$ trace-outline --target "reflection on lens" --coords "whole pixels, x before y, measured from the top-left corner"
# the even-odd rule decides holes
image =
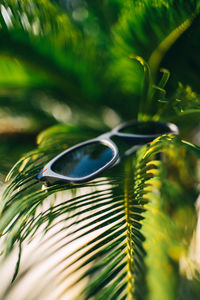
[[[127,126],[120,130],[119,131],[119,132],[124,133],[134,134],[151,135],[161,135],[167,133],[168,133],[171,131],[167,125],[167,124],[157,122],[153,122],[149,121],[151,122],[139,122],[132,125]]]
[[[114,153],[112,149],[105,145],[98,142],[95,142],[75,149],[64,155],[55,162],[52,166],[53,171],[62,175],[72,178],[81,178],[90,175],[104,166],[113,159]]]

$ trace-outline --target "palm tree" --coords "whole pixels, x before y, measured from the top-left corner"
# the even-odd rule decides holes
[[[6,283],[0,292],[1,299],[118,299],[199,299],[199,285],[200,263],[198,255],[200,244],[199,237],[198,198],[199,147],[194,145],[200,116],[199,73],[200,60],[199,56],[200,4],[199,0],[125,0],[106,0],[102,1],[78,0],[51,1],[47,0],[2,0],[0,19],[0,63],[1,111],[10,116],[25,117],[30,123],[18,136],[30,134],[31,148],[35,134],[45,128],[37,137],[37,147],[22,156],[12,168],[6,178],[7,184],[1,200],[0,230],[3,243],[3,271],[10,259],[12,272],[11,284]],[[173,122],[179,126],[180,137],[168,134],[161,136],[128,157],[119,165],[109,169],[96,179],[82,184],[58,183],[43,189],[35,177],[47,161],[68,147],[80,142],[97,136],[121,122],[133,119]],[[12,134],[8,141],[14,140]],[[6,156],[7,147],[3,149]]]

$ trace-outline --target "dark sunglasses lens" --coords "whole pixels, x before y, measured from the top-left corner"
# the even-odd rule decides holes
[[[154,135],[161,134],[169,133],[170,131],[169,126],[168,128],[167,124],[155,122],[139,122],[132,125],[127,126],[119,130],[119,132],[123,133],[136,134]]]
[[[103,144],[98,142],[94,142],[78,148],[73,150],[59,158],[52,166],[52,170],[57,173],[71,178],[81,178],[92,174],[97,171],[111,161],[114,156],[113,150],[109,147]]]

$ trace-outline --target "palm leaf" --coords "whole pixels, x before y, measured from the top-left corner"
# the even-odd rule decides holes
[[[193,128],[197,127],[199,123],[199,109],[200,105],[199,94],[195,93],[189,85],[185,86],[179,82],[178,88],[175,91],[171,97],[167,98],[165,94],[163,98],[158,98],[157,115],[167,119],[174,123],[178,125],[182,132],[189,132]]]
[[[101,1],[97,0],[96,2],[89,0],[78,1],[74,3],[65,1],[56,1],[52,0],[52,2],[58,5],[70,15],[72,22],[77,23],[78,26],[82,27],[83,25],[87,28],[94,26],[99,27],[99,25],[103,33],[108,33],[111,29],[113,24],[117,21],[120,11],[124,4],[120,1],[116,1],[111,0]]]
[[[163,65],[170,69],[174,77],[169,81],[169,88],[172,94],[177,87],[178,82],[182,82],[184,86],[190,85],[194,91],[199,92],[199,87],[197,79],[199,75],[199,58],[198,54],[199,50],[199,45],[197,37],[199,36],[199,23],[200,19],[198,15],[191,25],[179,39],[175,43],[167,54],[163,61]],[[192,54],[188,56],[189,49],[193,49]],[[183,74],[182,69],[188,70]],[[181,68],[180,65],[180,60],[181,62]],[[196,3],[199,5],[199,2]],[[177,58],[175,61],[175,57]]]
[[[7,57],[1,57],[0,64],[1,71],[0,82],[1,89],[7,92],[8,94],[10,89],[14,90],[18,88],[18,89],[24,87],[24,88],[28,88],[42,85],[42,78],[41,78],[30,72],[22,65],[17,61],[15,59],[11,59]],[[13,77],[11,78],[10,73]],[[1,91],[2,95],[3,91]]]
[[[100,300],[109,295],[110,299],[133,297],[137,299],[144,299],[148,294],[153,299],[165,294],[167,299],[173,299],[177,292],[175,283],[179,276],[175,271],[171,277],[171,270],[177,267],[179,257],[187,251],[193,226],[188,234],[187,245],[182,244],[186,237],[185,231],[180,227],[176,228],[176,212],[179,207],[178,203],[173,203],[174,211],[173,216],[169,217],[167,212],[170,208],[169,194],[165,191],[174,189],[172,195],[177,199],[187,191],[191,195],[191,174],[175,174],[173,179],[166,176],[166,167],[161,160],[155,160],[155,156],[164,151],[172,165],[178,165],[179,161],[185,161],[179,157],[186,156],[191,152],[199,158],[199,149],[174,137],[168,136],[159,138],[140,152],[137,157],[131,157],[119,168],[105,173],[106,178],[101,178],[90,183],[74,187],[69,185],[56,185],[40,191],[34,179],[42,164],[58,151],[57,142],[66,139],[66,132],[70,133],[70,128],[63,127],[63,133],[58,128],[45,133],[40,138],[40,148],[19,161],[8,176],[14,180],[5,192],[2,204],[0,225],[1,231],[6,233],[5,253],[9,253],[17,241],[23,244],[26,240],[34,239],[41,231],[51,234],[45,238],[38,249],[38,255],[36,259],[24,266],[12,286],[6,290],[3,298],[9,297],[10,292],[26,279],[26,274],[32,271],[57,253],[64,251],[65,255],[58,258],[45,272],[45,279],[34,292],[34,297],[38,298],[46,295],[46,287],[50,285],[55,281],[55,287],[58,298],[67,297],[69,291],[82,283],[80,294],[83,299],[94,297]],[[166,283],[159,286],[159,294],[155,275],[159,270],[161,279]],[[155,267],[160,257],[167,269]],[[191,169],[188,158],[185,163],[185,170]],[[194,195],[189,197],[187,204],[191,208],[191,199]],[[166,296],[166,290],[169,286],[171,291]],[[55,142],[56,132],[60,134]],[[155,237],[157,243],[152,247]],[[113,172],[120,175],[113,177]],[[176,254],[172,249],[176,249]]]
[[[199,5],[198,1],[181,1],[177,3],[177,1],[147,1],[135,1],[137,2],[127,1],[118,23],[114,27],[113,31],[114,41],[112,49],[113,61],[111,66],[111,70],[118,81],[122,89],[128,93],[130,92],[135,93],[137,88],[141,88],[141,74],[139,75],[138,65],[133,63],[130,58],[133,56],[142,56],[145,60],[149,62],[151,72],[153,79],[153,84],[155,84],[159,69],[160,64],[164,57],[173,45],[177,52],[182,50],[178,47],[177,49],[175,43],[191,25],[195,18],[199,13]],[[153,97],[146,106],[145,114],[156,114],[158,103],[154,101],[152,106]],[[166,59],[164,64],[165,68],[169,68],[172,63]],[[173,77],[173,83],[177,84]],[[196,26],[195,32],[199,31]],[[198,44],[194,47],[198,48]],[[179,57],[178,53],[175,57]]]
[[[89,13],[88,18],[85,22],[78,24],[70,17],[70,13],[60,9],[57,5],[52,4],[47,1],[24,1],[20,3],[11,1],[3,1],[1,5],[1,25],[0,34],[1,46],[0,53],[7,56],[17,58],[21,65],[25,65],[24,71],[27,71],[27,76],[35,73],[38,77],[38,82],[35,86],[56,98],[61,101],[64,101],[87,113],[91,111],[94,113],[94,103],[98,103],[102,111],[107,105],[115,109],[119,107],[118,96],[121,95],[120,104],[124,101],[125,96],[117,87],[116,83],[107,76],[107,66],[109,62],[109,47],[110,43],[109,38],[102,33],[100,27],[97,31],[96,21],[89,23],[95,18]],[[132,97],[126,96],[126,100],[132,102]],[[10,83],[13,78],[10,72]],[[9,22],[5,18],[9,14]],[[31,76],[30,80],[34,80]]]
[[[95,43],[83,39],[82,33],[71,25],[68,16],[54,6],[49,3],[49,1],[37,2],[24,1],[20,4],[12,1],[8,2],[2,3],[2,7],[11,14],[11,20],[9,25],[2,21],[2,28],[0,32],[1,37],[1,52],[18,58],[39,71],[43,76],[47,77],[52,86],[56,86],[65,93],[67,89],[70,97],[70,89],[74,98],[87,93],[86,90],[94,97],[99,88],[95,88],[95,83],[93,82],[94,76],[89,79],[89,70],[93,64],[91,58],[97,55],[95,52]],[[67,28],[67,31],[63,31],[62,28]],[[5,12],[1,19],[4,20]],[[39,32],[35,32],[37,26]],[[79,47],[76,46],[78,42]],[[76,94],[80,91],[79,95]],[[87,57],[85,54],[87,51]],[[99,60],[102,58],[99,56]],[[79,62],[81,59],[81,65]]]
[[[124,6],[119,2],[115,2],[121,7],[119,11],[120,17],[115,19],[115,25],[110,36],[99,29],[98,34],[91,40],[84,29],[91,21],[90,32],[96,28],[97,23],[93,15],[94,11],[99,15],[98,19],[104,20],[103,16],[110,15],[109,10],[114,14],[112,0],[102,7],[98,3],[94,4],[88,3],[85,8],[88,12],[88,19],[77,23],[70,15],[74,13],[69,10],[62,10],[56,5],[52,5],[48,1],[38,2],[23,1],[20,6],[17,2],[2,2],[1,33],[1,52],[18,58],[36,70],[39,75],[48,84],[49,88],[58,91],[68,97],[67,101],[71,104],[76,103],[82,106],[81,101],[93,103],[98,100],[99,105],[105,104],[117,110],[119,106],[126,100],[128,111],[125,107],[120,113],[125,117],[130,116],[130,111],[137,112],[143,72],[141,66],[130,58],[138,55],[149,61],[155,84],[154,74],[158,72],[158,66],[153,66],[150,57],[161,57],[160,49],[164,47],[166,52],[192,22],[194,16],[198,15],[199,8],[197,0],[185,3],[180,0],[179,6],[173,1],[152,4],[147,1],[133,3],[129,0]],[[167,21],[160,23],[162,27],[158,30],[157,23],[163,19]],[[10,15],[10,21],[6,23],[5,14]],[[63,27],[68,28],[67,33],[62,31]],[[177,7],[182,7],[181,11],[177,11]],[[98,60],[98,68],[94,67]],[[83,2],[79,7],[85,7]],[[154,110],[151,114],[156,112],[157,105]],[[134,94],[135,101],[131,100]],[[91,109],[90,104],[86,109]],[[25,52],[32,55],[24,55]],[[146,31],[151,28],[151,32]]]

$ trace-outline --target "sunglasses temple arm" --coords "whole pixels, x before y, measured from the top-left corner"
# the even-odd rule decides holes
[[[134,153],[140,148],[144,145],[134,145],[134,146],[125,151],[124,154],[121,155],[116,161],[113,165],[114,166],[115,166],[122,162],[125,158]]]

